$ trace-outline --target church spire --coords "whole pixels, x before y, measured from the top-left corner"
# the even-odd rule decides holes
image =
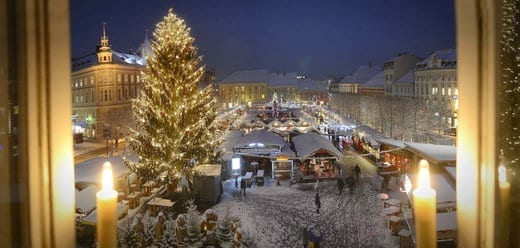
[[[107,47],[109,47],[108,38],[106,35],[106,24],[105,22],[101,23],[103,24],[103,36],[101,38],[101,46],[102,48]]]
[[[102,32],[103,34],[101,38],[99,50],[97,51],[98,61],[100,63],[108,63],[112,62],[112,53],[109,45],[109,41],[107,36],[106,33],[106,24],[104,21],[103,24]]]

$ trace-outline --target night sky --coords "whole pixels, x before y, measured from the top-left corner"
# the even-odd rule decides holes
[[[100,39],[102,32],[102,22],[106,22],[107,34],[113,49],[124,52],[137,48],[145,38],[145,30],[149,30],[150,37],[156,23],[162,19],[170,7],[180,17],[186,20],[207,69],[215,70],[219,81],[236,70],[254,69],[267,69],[271,71],[295,71],[319,79],[329,76],[342,76],[352,73],[358,66],[370,63],[378,65],[402,52],[408,52],[424,58],[435,49],[455,48],[455,35],[454,4],[453,0],[399,0],[292,0],[110,0],[70,0],[71,13],[72,57],[78,57],[93,52]]]

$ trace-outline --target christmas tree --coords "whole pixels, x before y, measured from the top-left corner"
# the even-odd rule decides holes
[[[212,95],[212,85],[199,90],[199,82],[204,72],[204,68],[199,65],[201,57],[197,55],[197,49],[194,45],[194,40],[190,35],[190,30],[182,19],[178,18],[171,9],[164,19],[156,25],[151,44],[152,55],[147,58],[147,67],[142,76],[144,82],[139,96],[133,103],[133,113],[138,126],[130,131],[129,144],[131,148],[139,157],[139,162],[133,162],[125,159],[125,164],[145,180],[151,180],[158,179],[161,175],[171,176],[179,173],[185,175],[190,174],[190,165],[193,161],[202,162],[213,162],[217,155],[215,151],[217,144],[213,122],[216,116],[216,104],[215,99]]]

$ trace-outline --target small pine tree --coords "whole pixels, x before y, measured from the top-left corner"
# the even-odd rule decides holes
[[[216,235],[217,239],[221,245],[221,247],[227,247],[232,244],[233,237],[233,233],[231,232],[231,228],[233,219],[231,217],[229,213],[229,208],[228,208],[225,213],[223,217],[224,218],[219,218],[217,228]]]
[[[142,76],[144,83],[138,98],[133,101],[133,112],[137,125],[136,129],[130,129],[129,146],[140,157],[137,163],[128,160],[124,161],[128,167],[146,180],[153,180],[164,174],[171,176],[177,173],[189,175],[191,171],[188,161],[209,162],[215,161],[218,155],[215,151],[217,146],[216,129],[213,123],[216,116],[216,101],[212,94],[212,86],[199,90],[199,82],[204,72],[204,68],[199,66],[201,59],[197,54],[197,49],[194,45],[194,39],[190,36],[189,29],[183,20],[177,17],[170,8],[164,19],[156,25],[151,44],[153,55],[147,58],[147,67]]]
[[[186,247],[202,247],[203,245],[201,227],[202,219],[196,207],[191,200],[188,207],[186,215],[185,213],[186,219],[187,235],[185,239],[184,239]]]
[[[172,217],[168,217],[165,222],[165,231],[161,243],[160,247],[173,247],[176,245],[176,241],[175,228],[176,228],[175,223],[171,218]]]
[[[138,247],[136,234],[133,228],[132,221],[134,221],[130,218],[125,218],[118,224],[118,228],[117,235],[119,246],[124,248],[137,247]]]

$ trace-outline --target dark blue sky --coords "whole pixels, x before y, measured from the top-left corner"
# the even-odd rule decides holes
[[[161,20],[170,8],[190,26],[197,46],[207,68],[216,70],[218,80],[237,70],[250,69],[267,69],[271,71],[295,71],[319,79],[329,75],[341,76],[352,73],[357,67],[370,61],[378,65],[402,52],[408,52],[425,58],[434,49],[455,48],[454,0],[452,0],[316,0],[138,0],[70,0],[71,12],[72,56],[77,57],[93,52],[100,39],[103,21],[107,23],[107,31],[112,48],[124,52],[138,47],[145,37],[145,30],[152,32],[156,23]]]

